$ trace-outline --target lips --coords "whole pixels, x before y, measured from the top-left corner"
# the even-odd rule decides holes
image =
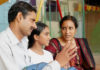
[[[48,44],[50,40],[47,40]]]
[[[69,38],[71,36],[69,35],[65,35],[66,38]]]
[[[46,41],[49,43],[49,40]]]

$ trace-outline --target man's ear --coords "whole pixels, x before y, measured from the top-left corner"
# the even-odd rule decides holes
[[[39,40],[39,36],[38,35],[34,35],[34,38],[36,41]]]
[[[23,17],[22,13],[20,12],[19,11],[16,17],[17,22],[20,22]]]

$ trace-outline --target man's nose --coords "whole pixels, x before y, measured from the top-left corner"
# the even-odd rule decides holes
[[[34,21],[33,26],[35,30],[37,27],[36,23]]]

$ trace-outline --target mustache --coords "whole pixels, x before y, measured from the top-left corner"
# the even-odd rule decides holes
[[[35,28],[31,26],[30,29],[31,30],[35,29]]]

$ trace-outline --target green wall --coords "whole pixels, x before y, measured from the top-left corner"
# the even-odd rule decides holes
[[[91,38],[90,43],[92,48],[90,49],[94,50],[92,51],[97,53],[98,51],[100,54],[100,19],[99,21],[94,28],[92,33],[91,34],[90,40]]]

